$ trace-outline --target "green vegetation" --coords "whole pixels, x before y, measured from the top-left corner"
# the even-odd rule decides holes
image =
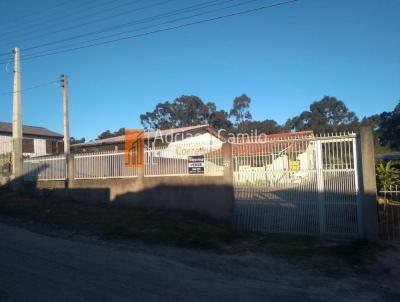
[[[387,164],[382,163],[378,165],[377,170],[377,177],[378,183],[380,190],[388,191],[395,187],[395,186],[400,184],[400,171],[393,167],[391,161],[389,161],[385,163]]]
[[[221,223],[198,215],[190,215],[177,211],[155,210],[118,206],[111,204],[88,204],[70,200],[57,200],[49,198],[40,199],[17,196],[13,193],[0,195],[0,215],[19,219],[32,221],[73,232],[89,232],[104,238],[115,239],[136,239],[151,243],[157,243],[184,247],[217,248],[221,242],[228,242],[234,238],[228,227]]]

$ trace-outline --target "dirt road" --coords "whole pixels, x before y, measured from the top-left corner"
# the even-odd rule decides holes
[[[359,277],[333,278],[321,275],[312,270],[306,270],[300,266],[286,263],[284,260],[251,254],[241,255],[222,255],[209,252],[201,252],[140,244],[130,245],[106,242],[89,237],[77,236],[52,236],[36,233],[23,228],[0,223],[0,301],[108,301],[175,301],[344,301],[400,301],[399,292],[391,288],[393,284],[382,284],[377,276],[364,277],[361,281]]]

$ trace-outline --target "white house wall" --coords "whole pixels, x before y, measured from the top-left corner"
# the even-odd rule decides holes
[[[5,154],[11,152],[12,152],[12,137],[10,136],[0,135],[0,154]]]
[[[33,139],[34,145],[34,153],[23,153],[24,156],[39,156],[46,155],[46,139],[39,138],[35,138]],[[0,154],[4,154],[12,152],[12,136],[0,135]]]
[[[46,155],[46,140],[44,139],[34,139],[34,154],[32,155],[37,156]]]
[[[314,154],[315,154],[314,148],[314,144],[313,143],[309,143],[309,144],[307,147],[306,151],[298,155],[297,159],[300,161],[300,170],[305,171],[315,169],[315,158]]]
[[[188,137],[180,141],[172,142],[169,144],[169,148],[175,148],[180,145],[185,144],[205,144],[216,148],[220,148],[222,145],[222,141],[218,138],[211,134],[207,132],[207,133],[200,134],[196,134],[192,137]]]
[[[200,155],[202,150],[204,152],[209,152],[209,149],[216,150],[221,148],[223,143],[221,140],[214,136],[209,133],[204,133],[202,134],[197,134],[192,137],[188,137],[180,141],[172,142],[165,148],[156,151],[159,157],[170,158],[180,158],[185,159],[189,155],[197,155],[196,148],[199,152]],[[186,152],[194,152],[189,154]]]

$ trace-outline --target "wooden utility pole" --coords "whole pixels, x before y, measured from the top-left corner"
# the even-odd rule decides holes
[[[21,83],[20,60],[20,52],[19,48],[15,48],[13,52],[14,52],[14,71],[13,94],[13,106],[12,129],[13,153],[12,165],[13,169],[13,178],[17,179],[23,176],[23,167],[22,138],[23,134],[22,125],[22,111],[21,88]]]
[[[69,122],[69,118],[68,97],[68,80],[67,75],[63,74],[62,77],[63,98],[63,105],[64,125],[64,153],[69,155],[70,151],[70,143]]]

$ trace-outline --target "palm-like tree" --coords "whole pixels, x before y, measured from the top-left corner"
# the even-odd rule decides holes
[[[387,191],[389,191],[394,187],[399,184],[400,178],[400,173],[396,168],[392,166],[392,162],[388,161],[385,165],[382,162],[377,168],[377,177],[379,181],[380,185],[383,190],[384,194],[385,207],[386,207],[387,201],[386,197]]]

